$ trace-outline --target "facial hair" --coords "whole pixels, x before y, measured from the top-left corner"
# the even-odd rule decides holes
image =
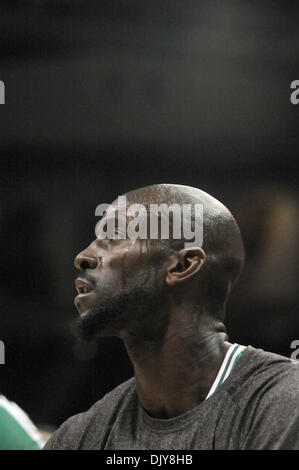
[[[148,329],[150,322],[158,311],[161,306],[161,302],[163,295],[163,289],[157,285],[154,275],[147,273],[146,278],[136,286],[121,291],[107,294],[101,291],[99,297],[99,301],[87,312],[79,317],[76,323],[76,327],[77,335],[85,341],[90,341],[97,336],[120,336],[120,331],[130,329],[133,325],[138,328],[144,328]]]

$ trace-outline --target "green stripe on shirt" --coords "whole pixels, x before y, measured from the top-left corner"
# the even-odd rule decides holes
[[[231,352],[230,356],[225,368],[221,377],[217,385],[216,389],[220,386],[223,381],[224,378],[226,374],[232,360],[233,356],[238,348],[239,348],[239,345],[237,343]]]
[[[227,351],[221,366],[215,379],[206,398],[207,399],[212,395],[228,377],[230,374],[246,348],[246,347],[236,343],[231,345]]]

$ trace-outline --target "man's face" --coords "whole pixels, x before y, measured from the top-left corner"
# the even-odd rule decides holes
[[[79,313],[78,325],[80,333],[85,339],[90,339],[96,336],[118,336],[122,337],[129,331],[138,331],[138,328],[147,329],[149,336],[154,316],[162,302],[164,281],[161,266],[161,257],[158,262],[150,240],[130,239],[120,239],[117,225],[114,239],[98,238],[92,242],[93,243],[75,257],[75,266],[80,272],[75,282],[78,294],[74,301]],[[109,213],[103,217],[100,223],[105,225],[109,217]],[[155,326],[159,327],[159,319]]]

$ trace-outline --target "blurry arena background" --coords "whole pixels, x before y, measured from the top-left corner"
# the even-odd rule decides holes
[[[73,306],[75,271],[73,257],[93,239],[96,220],[94,213],[97,204],[110,201],[128,190],[154,183],[167,182],[196,186],[214,195],[229,207],[239,222],[247,249],[247,259],[243,274],[228,305],[227,324],[231,340],[291,356],[291,342],[299,338],[296,270],[298,266],[298,138],[299,107],[290,103],[290,83],[299,77],[299,57],[298,2],[239,1],[117,0],[2,0],[0,10],[0,78],[5,84],[6,105],[0,106],[0,194],[1,279],[0,284],[0,338],[5,344],[6,364],[0,366],[2,393],[19,404],[37,424],[58,425],[71,415],[84,410],[105,393],[133,374],[121,341],[107,338],[98,344],[82,345],[72,337],[71,326],[76,311]]]

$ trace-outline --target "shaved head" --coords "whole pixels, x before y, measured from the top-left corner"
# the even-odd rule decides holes
[[[149,204],[153,203],[170,205],[177,204],[181,206],[184,204],[203,204],[203,239],[202,248],[206,255],[205,263],[202,269],[201,276],[204,276],[206,281],[204,288],[204,293],[210,302],[218,302],[225,301],[231,289],[237,280],[240,274],[244,263],[245,255],[242,237],[238,226],[232,214],[222,203],[212,196],[200,189],[182,185],[166,184],[157,184],[131,191],[126,194],[128,201],[133,204],[138,203]],[[171,238],[168,240],[160,240],[160,244],[166,251],[173,248],[182,249],[186,240],[183,238],[177,241]]]
[[[239,276],[244,262],[244,248],[239,228],[232,214],[221,202],[202,190],[187,186],[168,184],[156,184],[131,191],[125,194],[128,205],[141,204],[147,208],[152,204],[172,206],[180,208],[184,205],[202,205],[202,244],[186,248],[184,236],[179,239],[172,236],[167,239],[119,239],[107,241],[97,239],[75,258],[75,265],[82,273],[80,277],[82,283],[88,282],[92,290],[76,297],[75,304],[80,314],[80,324],[89,337],[96,335],[113,335],[124,337],[129,331],[142,336],[143,333],[153,338],[156,333],[162,337],[170,320],[170,311],[179,306],[184,312],[196,310],[198,316],[208,316],[212,319],[222,322],[224,318],[226,301],[232,288]],[[118,201],[114,201],[109,207],[115,209]],[[105,223],[109,210],[104,215],[101,223]],[[196,223],[196,216],[192,213],[192,224]],[[168,222],[171,226],[173,218]]]

